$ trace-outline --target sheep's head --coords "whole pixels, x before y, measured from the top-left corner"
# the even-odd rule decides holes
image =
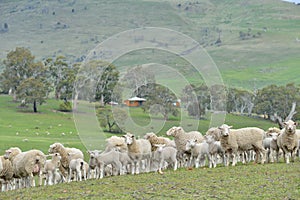
[[[125,143],[128,145],[130,145],[134,142],[135,136],[133,134],[129,133],[128,133],[122,137],[126,138],[125,139]]]
[[[195,139],[189,139],[188,141],[187,139],[186,148],[185,147],[186,151],[190,151],[193,147],[194,148],[197,143],[197,140]]]
[[[225,124],[221,125],[220,127],[218,127],[220,131],[221,135],[221,136],[225,137],[229,136],[230,130],[231,127],[232,129],[232,126],[228,126],[227,124]]]
[[[21,153],[21,150],[17,147],[13,147],[5,151],[4,158],[6,159],[10,159],[14,157],[20,153]]]
[[[269,134],[272,138],[272,140],[277,141],[277,139],[279,135],[279,133],[275,132]]]
[[[61,149],[63,146],[63,145],[59,143],[55,143],[51,145],[50,146],[48,150],[48,153],[58,153]]]
[[[150,133],[146,133],[144,137],[144,139],[150,139],[156,137],[155,133],[151,132]]]
[[[211,135],[205,135],[205,139],[208,144],[209,142],[209,144],[214,142],[215,140],[213,136]]]
[[[284,122],[284,127],[286,132],[290,134],[295,134],[296,130],[297,122],[295,122],[291,120],[290,120],[286,122]]]
[[[166,135],[171,136],[175,136],[182,132],[184,132],[183,128],[181,127],[173,127],[169,129],[166,133]]]
[[[156,151],[161,152],[162,152],[162,151],[166,144],[156,144],[153,146],[157,147]]]

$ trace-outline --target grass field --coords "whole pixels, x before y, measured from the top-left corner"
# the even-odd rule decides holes
[[[30,188],[0,193],[0,199],[83,199],[177,199],[237,199],[241,200],[256,199],[289,199],[294,200],[299,199],[300,187],[300,179],[299,175],[300,171],[300,162],[298,161],[288,165],[283,163],[259,165],[248,164],[229,167],[218,166],[214,169],[204,168],[189,170],[182,168],[175,172],[167,170],[163,175],[156,173],[152,173],[136,175],[130,175],[110,177],[106,177],[100,180],[89,180],[77,183],[73,182],[53,186]]]

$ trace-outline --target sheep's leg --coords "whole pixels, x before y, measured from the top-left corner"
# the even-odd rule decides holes
[[[174,160],[174,171],[176,171],[178,166],[178,162],[176,158]]]
[[[72,169],[70,167],[69,172],[68,183],[71,182],[72,173]]]
[[[236,153],[232,153],[232,166],[235,166],[237,162],[237,157]]]

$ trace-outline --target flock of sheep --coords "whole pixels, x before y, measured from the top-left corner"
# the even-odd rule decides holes
[[[232,127],[224,124],[219,127],[209,129],[204,136],[199,131],[185,132],[182,127],[172,127],[165,134],[175,139],[172,140],[167,137],[159,137],[153,133],[148,133],[142,138],[138,139],[132,134],[128,133],[122,137],[114,136],[107,139],[106,149],[102,152],[99,150],[88,151],[89,157],[88,163],[84,159],[84,154],[80,149],[64,147],[61,143],[55,143],[49,146],[48,155],[39,150],[31,150],[23,152],[16,146],[5,151],[5,155],[0,157],[0,175],[2,191],[36,186],[34,176],[39,176],[38,184],[51,185],[65,182],[76,181],[80,181],[92,178],[101,178],[112,175],[137,174],[144,172],[157,171],[162,174],[164,169],[171,167],[175,170],[179,167],[205,167],[208,160],[208,167],[213,168],[222,163],[227,167],[231,162],[233,167],[239,161],[245,163],[253,160],[257,163],[261,163],[279,161],[279,157],[282,153],[285,162],[288,163],[294,160],[299,147],[300,137],[300,130],[296,129],[297,123],[291,120],[284,123],[285,127],[281,130],[275,128],[271,128],[266,131],[259,128],[252,127],[237,129],[231,129]],[[47,156],[52,158],[47,160]]]

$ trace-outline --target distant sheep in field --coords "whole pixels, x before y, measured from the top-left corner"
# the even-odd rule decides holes
[[[171,127],[166,133],[166,135],[175,137],[174,138],[174,139],[178,153],[177,153],[179,160],[180,163],[181,161],[181,166],[184,165],[185,161],[184,159],[186,152],[186,144],[188,140],[193,139],[197,140],[198,143],[202,142],[204,139],[204,138],[201,133],[197,131],[185,132],[183,128],[181,127]]]
[[[250,150],[254,150],[256,154],[255,162],[257,163],[258,161],[258,157],[262,158],[261,159],[261,161],[262,165],[265,161],[265,155],[266,151],[263,147],[263,140],[265,136],[265,133],[263,129],[252,127],[244,128],[232,130],[229,129],[232,127],[225,124],[224,124],[218,128],[221,130],[221,145],[227,155],[226,167],[227,165],[228,167],[230,157],[232,157],[232,166],[235,166],[237,162],[237,158],[239,151],[245,152]]]
[[[128,155],[132,161],[131,166],[132,174],[138,174],[140,173],[142,161],[145,161],[146,164],[145,169],[146,167],[146,172],[149,172],[150,170],[151,156],[151,145],[149,141],[144,139],[136,139],[135,136],[129,133],[128,132],[125,136],[124,134],[125,141],[127,145],[128,149]]]
[[[283,152],[284,161],[288,164],[289,163],[289,159],[291,156],[291,161],[294,162],[294,159],[297,151],[299,147],[299,141],[298,137],[296,133],[296,129],[297,123],[291,120],[284,122],[284,127],[281,131],[280,135],[278,136],[277,143],[278,146]]]
[[[65,177],[67,177],[67,175],[69,168],[69,163],[70,161],[68,157],[68,153],[72,153],[74,154],[73,157],[74,159],[79,158],[83,159],[84,157],[84,156],[81,150],[75,148],[71,148],[65,147],[60,143],[55,143],[51,145],[50,146],[48,151],[50,154],[59,153],[61,157],[61,161],[60,170],[64,176]]]

